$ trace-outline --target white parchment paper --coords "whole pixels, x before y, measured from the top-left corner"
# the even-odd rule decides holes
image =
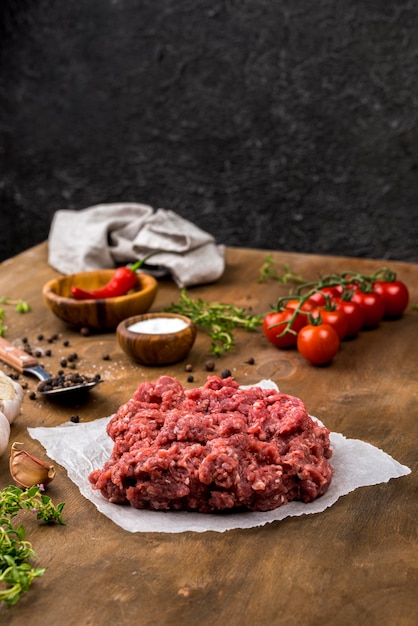
[[[86,423],[77,423],[67,422],[57,427],[40,427],[28,429],[30,436],[40,442],[45,448],[47,455],[66,469],[69,477],[78,487],[82,495],[92,502],[99,511],[125,530],[132,532],[157,532],[178,533],[188,531],[200,532],[211,531],[221,532],[238,528],[249,528],[259,526],[291,516],[318,513],[333,505],[338,499],[359,487],[375,485],[409,474],[411,470],[398,462],[381,450],[363,441],[345,438],[342,434],[332,432],[330,436],[333,452],[331,463],[335,470],[332,482],[326,494],[311,503],[292,502],[270,512],[258,512],[211,514],[184,512],[159,512],[136,509],[107,502],[98,491],[93,490],[88,478],[90,472],[103,466],[110,456],[114,443],[107,434],[105,428],[111,416]],[[272,381],[262,381],[257,385],[268,388],[278,388]]]

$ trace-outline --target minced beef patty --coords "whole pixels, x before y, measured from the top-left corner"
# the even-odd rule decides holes
[[[315,422],[307,413],[305,405],[299,398],[255,386],[243,390],[232,377],[224,379],[209,375],[206,384],[199,388],[185,389],[174,377],[162,376],[155,382],[145,382],[140,385],[131,399],[120,407],[107,426],[107,432],[114,442],[111,457],[102,468],[92,472],[89,477],[94,489],[100,490],[105,499],[113,503],[130,505],[139,509],[195,511],[205,513],[236,510],[269,511],[294,500],[309,502],[325,493],[331,481],[333,470],[328,460],[332,454],[329,438],[329,430]]]

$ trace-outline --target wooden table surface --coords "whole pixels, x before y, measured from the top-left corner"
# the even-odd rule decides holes
[[[410,288],[411,303],[401,320],[381,322],[379,328],[361,333],[356,339],[344,342],[332,365],[318,368],[308,365],[295,350],[278,351],[260,333],[236,332],[236,349],[216,361],[216,373],[227,367],[241,385],[254,383],[265,377],[275,380],[283,392],[302,397],[310,413],[320,418],[331,430],[372,443],[412,469],[411,474],[388,483],[357,489],[320,514],[298,517],[247,530],[175,534],[126,532],[96,510],[80,493],[60,465],[48,492],[55,502],[65,501],[65,526],[43,527],[31,518],[26,520],[27,535],[38,555],[37,565],[48,569],[14,608],[0,607],[0,624],[42,626],[46,624],[86,625],[131,624],[151,626],[180,625],[298,625],[416,626],[418,611],[417,493],[418,313],[410,305],[418,302],[418,265],[391,262],[387,263]],[[27,427],[59,425],[77,414],[82,422],[109,415],[128,399],[141,381],[154,380],[163,373],[175,376],[186,386],[201,386],[208,376],[203,366],[208,357],[209,339],[202,330],[186,362],[193,364],[194,383],[188,383],[184,363],[162,368],[142,367],[133,363],[121,352],[113,333],[84,336],[66,326],[46,309],[41,296],[41,285],[58,274],[47,264],[47,246],[43,243],[0,265],[0,295],[28,300],[33,311],[23,316],[5,306],[6,337],[19,345],[25,336],[32,347],[47,347],[45,340],[57,332],[60,338],[50,345],[52,356],[42,359],[47,369],[57,372],[59,359],[74,350],[78,354],[80,372],[100,372],[105,382],[89,394],[89,401],[76,407],[62,406],[43,398],[30,399],[29,392],[36,387],[37,379],[22,376],[28,387],[20,415],[12,426],[11,440],[23,441],[34,454],[45,456],[44,448],[28,436]],[[226,272],[218,283],[188,290],[190,295],[252,308],[255,313],[266,312],[279,296],[287,294],[290,288],[273,281],[257,283],[258,273],[268,251],[228,248]],[[386,264],[378,261],[271,252],[280,270],[286,262],[307,279],[351,269],[369,273]],[[178,300],[179,290],[171,281],[162,281],[152,310],[159,310]],[[0,460],[1,489],[11,483],[7,452]],[[11,372],[7,365],[0,364],[2,371]]]

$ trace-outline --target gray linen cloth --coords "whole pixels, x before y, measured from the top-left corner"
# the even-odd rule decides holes
[[[151,206],[135,203],[112,203],[96,205],[82,210],[59,210],[53,215],[48,240],[48,262],[55,269],[64,274],[70,274],[82,271],[112,268],[142,259],[153,251],[165,250],[153,256],[146,262],[152,273],[152,266],[168,273],[180,288],[217,281],[225,269],[225,246],[216,244],[214,237],[172,211],[161,209],[154,210]]]

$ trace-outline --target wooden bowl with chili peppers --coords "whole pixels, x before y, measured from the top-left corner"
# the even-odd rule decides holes
[[[96,270],[77,273],[50,280],[44,285],[42,293],[45,304],[55,315],[74,328],[87,328],[101,332],[114,331],[120,322],[129,317],[147,312],[154,301],[158,288],[158,284],[155,278],[145,273],[133,271],[126,267],[114,270],[110,269]]]

